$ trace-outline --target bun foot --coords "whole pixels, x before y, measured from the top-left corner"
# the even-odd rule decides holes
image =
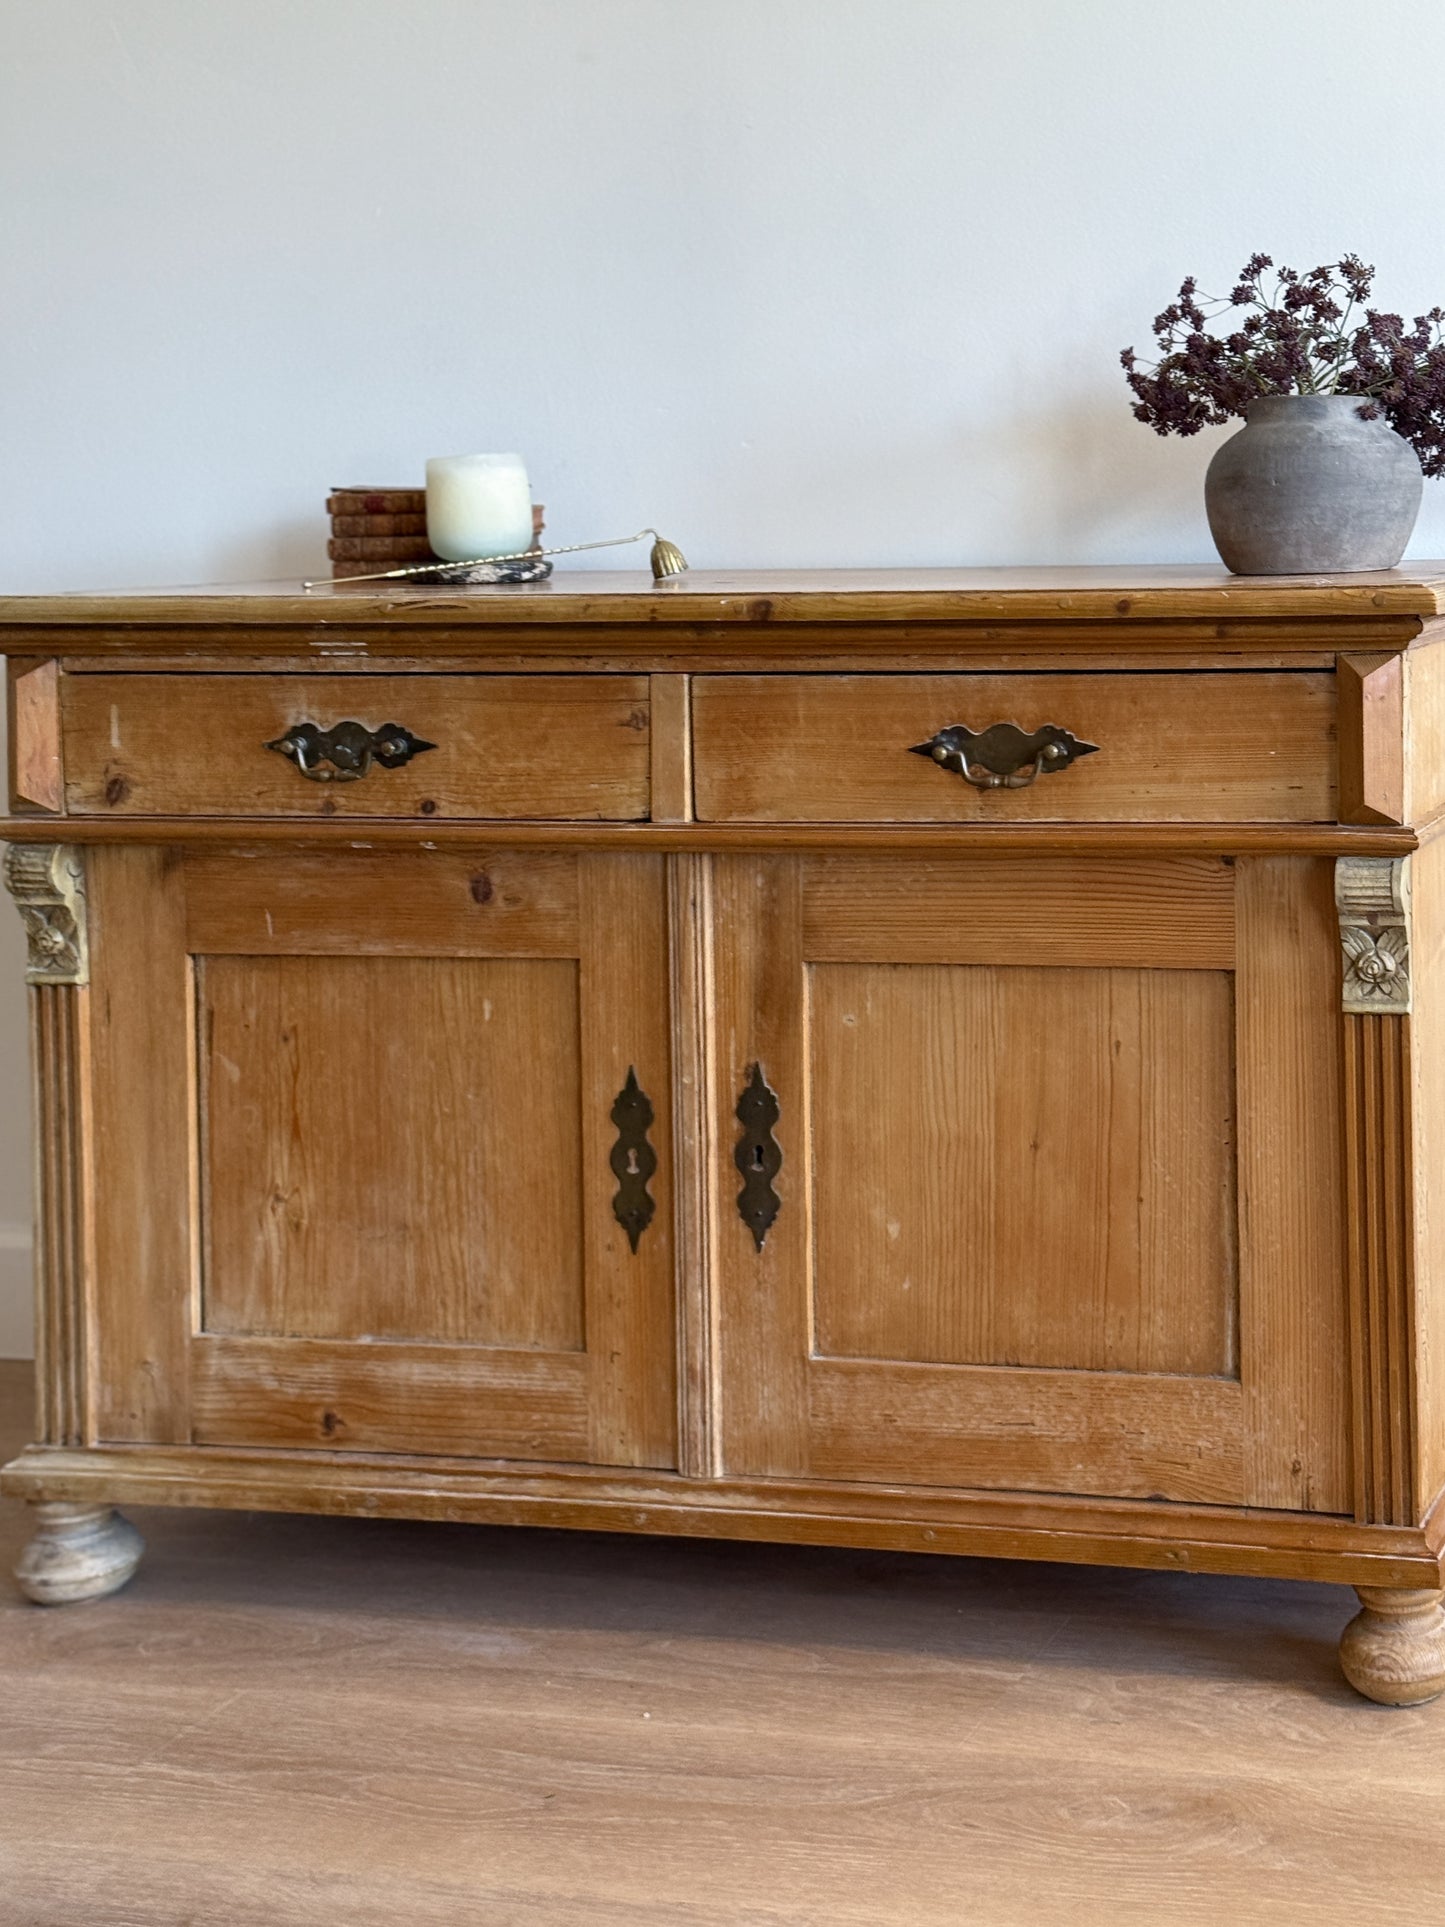
[[[55,1502],[37,1502],[32,1508],[37,1530],[16,1567],[16,1577],[26,1597],[41,1605],[62,1605],[103,1597],[121,1588],[135,1572],[145,1546],[139,1532],[112,1507]]]
[[[1445,1691],[1445,1612],[1441,1592],[1432,1589],[1356,1588],[1363,1607],[1342,1633],[1339,1650],[1342,1669],[1348,1682],[1364,1696],[1381,1704],[1399,1706],[1425,1703]]]

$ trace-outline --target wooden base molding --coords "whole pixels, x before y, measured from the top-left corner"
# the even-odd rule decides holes
[[[35,1533],[16,1568],[16,1577],[25,1595],[39,1605],[64,1605],[100,1598],[118,1590],[133,1576],[145,1547],[139,1531],[108,1505],[48,1501],[34,1504]]]
[[[1358,1588],[1362,1609],[1345,1629],[1340,1642],[1340,1662],[1346,1678],[1362,1695],[1385,1706],[1407,1706],[1427,1702],[1445,1692],[1445,1609],[1440,1591],[1429,1589],[1390,1589],[1367,1586]]]
[[[1421,1527],[1366,1526],[1342,1517],[1263,1509],[850,1483],[825,1480],[696,1478],[624,1468],[549,1467],[362,1453],[268,1452],[257,1448],[105,1446],[71,1450],[36,1445],[4,1469],[0,1491],[32,1500],[191,1506],[689,1536],[1195,1571],[1396,1587],[1435,1587],[1445,1582],[1441,1553],[1445,1514]]]

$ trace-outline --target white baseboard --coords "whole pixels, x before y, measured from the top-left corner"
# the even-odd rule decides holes
[[[34,1351],[32,1237],[29,1224],[0,1223],[0,1358],[30,1358]]]

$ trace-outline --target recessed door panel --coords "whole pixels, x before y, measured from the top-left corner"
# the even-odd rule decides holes
[[[1232,1375],[1235,1357],[1236,1296],[1231,976],[1219,971],[817,963],[808,966],[809,1054],[815,1197],[814,1350],[820,1355],[938,1363]]]
[[[199,966],[198,999],[202,1020],[203,1330],[218,1333],[376,1341],[428,1341],[577,1352],[584,1344],[578,965],[573,959],[210,957]],[[541,1188],[550,1202],[544,1213],[527,1208]]]

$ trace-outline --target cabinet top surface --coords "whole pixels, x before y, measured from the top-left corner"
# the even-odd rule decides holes
[[[1428,619],[1445,612],[1445,561],[1412,563],[1390,571],[1346,575],[1239,577],[1216,565],[789,571],[694,571],[661,585],[641,571],[560,572],[547,582],[516,586],[408,587],[391,582],[322,584],[309,592],[293,581],[0,597],[0,632],[4,627],[158,625],[231,627],[357,625],[415,626],[419,629],[527,625],[693,625],[697,624],[1171,620],[1396,616]]]

